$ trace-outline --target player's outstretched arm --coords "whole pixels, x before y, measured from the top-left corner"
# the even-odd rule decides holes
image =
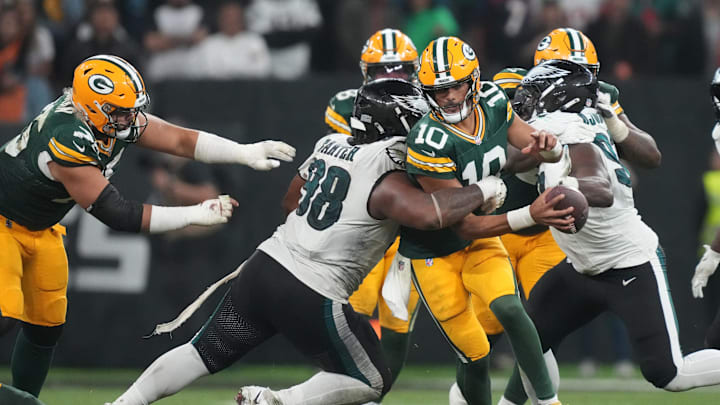
[[[369,198],[368,205],[369,214],[378,219],[388,218],[396,221],[402,225],[423,230],[431,230],[443,228],[454,224],[488,201],[497,199],[501,193],[503,200],[505,192],[504,183],[499,179],[482,180],[466,187],[462,187],[457,183],[458,187],[451,187],[439,188],[431,192],[426,192],[412,184],[404,171],[394,171],[384,176],[374,188]]]
[[[597,105],[597,109],[601,114],[605,120],[608,130],[620,153],[623,158],[644,168],[655,168],[660,167],[662,156],[653,137],[646,132],[640,129],[631,122],[625,113],[618,115],[610,104],[599,100]]]
[[[240,144],[231,140],[209,133],[181,127],[167,122],[155,116],[147,114],[147,127],[137,143],[142,146],[151,149],[208,163],[233,163],[246,165],[256,170],[266,171],[278,167],[281,161],[292,161],[295,155],[295,148],[283,142],[267,140],[252,144]]]
[[[562,156],[562,146],[555,136],[544,130],[537,130],[516,115],[508,129],[508,142],[513,146],[519,149],[524,154],[533,156],[538,162],[558,162]]]
[[[207,200],[198,205],[179,207],[164,207],[145,204],[125,199],[115,187],[107,181],[98,168],[91,166],[68,167],[60,165],[54,162],[48,162],[49,171],[57,181],[61,182],[69,194],[77,204],[114,230],[130,232],[144,232],[156,233],[179,229],[191,225],[213,225],[227,222],[232,213],[233,207],[238,205],[237,201],[227,196],[221,196],[216,199]]]
[[[609,207],[614,203],[614,198],[609,175],[602,160],[601,151],[594,144],[585,143],[569,145],[569,151],[572,167],[569,176],[563,179],[563,182],[568,183],[573,182],[577,179],[577,184],[567,184],[579,190],[586,198],[590,207]]]

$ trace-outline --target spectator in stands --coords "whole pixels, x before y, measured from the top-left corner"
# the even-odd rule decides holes
[[[403,31],[412,39],[418,50],[424,49],[432,40],[440,36],[452,36],[459,35],[460,31],[459,26],[455,18],[450,9],[442,5],[435,4],[434,0],[409,0],[410,13]]]
[[[141,55],[139,46],[134,43],[120,24],[117,10],[112,0],[97,0],[89,6],[88,20],[78,28],[76,38],[67,45],[60,71],[59,81],[61,85],[66,86],[70,84],[75,67],[88,57],[98,54],[110,54],[118,56],[126,60],[136,66],[141,65]]]
[[[22,43],[22,32],[19,12],[15,6],[2,6],[0,10],[0,122],[11,123],[21,123],[24,118],[25,110],[26,90],[21,74],[20,63]]]
[[[208,30],[204,23],[204,9],[199,5],[194,3],[190,0],[168,0],[156,9],[153,16],[154,27],[146,34],[144,41],[145,47],[152,55],[148,63],[147,76],[152,79],[159,80],[171,78],[184,77],[188,74],[187,68],[190,64],[196,62],[192,58],[192,47],[198,44],[208,36]]]
[[[247,9],[247,18],[249,30],[263,35],[270,49],[271,61],[271,76],[281,79],[296,79],[308,73],[310,67],[311,49],[310,42],[319,29],[322,23],[322,17],[316,0],[254,0]]]
[[[38,21],[36,8],[34,0],[19,0],[18,9],[22,29],[23,43],[23,55],[22,65],[26,75],[25,82],[27,89],[26,117],[36,116],[46,104],[53,100],[53,95],[49,79],[55,55],[55,45],[50,30]]]
[[[246,31],[244,9],[239,1],[227,1],[220,6],[217,13],[217,24],[220,31],[210,36],[198,45],[193,56],[194,63],[189,64],[191,68],[188,72],[190,76],[199,78],[220,79],[259,77],[267,77],[270,72],[270,55],[264,38],[258,34]]]

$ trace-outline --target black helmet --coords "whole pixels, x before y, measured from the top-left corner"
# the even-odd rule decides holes
[[[526,74],[516,92],[512,104],[515,111],[522,119],[529,120],[536,113],[552,112],[558,110],[568,112],[579,112],[586,107],[592,107],[596,106],[598,86],[597,78],[585,67],[579,64],[565,60],[549,60],[534,67]]]
[[[710,86],[710,90],[712,102],[716,117],[716,119],[720,120],[720,67],[715,72],[713,79]]]
[[[370,143],[391,136],[407,136],[413,126],[429,109],[421,91],[409,82],[398,79],[379,79],[361,86],[356,96],[350,124],[353,138],[352,143],[357,144]]]

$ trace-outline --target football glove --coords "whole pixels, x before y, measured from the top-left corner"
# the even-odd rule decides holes
[[[709,277],[713,275],[720,263],[720,254],[711,249],[709,245],[703,245],[706,250],[696,267],[694,275],[691,282],[693,296],[696,298],[704,298],[703,289],[707,284]]]
[[[507,188],[503,180],[495,176],[489,176],[475,183],[480,189],[483,195],[484,201],[480,209],[485,213],[491,213],[504,204],[507,192]]]
[[[280,166],[279,160],[290,162],[295,156],[296,152],[295,148],[281,141],[275,141],[267,140],[256,143],[244,145],[240,152],[239,162],[259,171],[267,171]]]
[[[720,122],[717,122],[713,128],[712,132],[712,136],[715,143],[716,150],[718,151],[718,154],[720,154]]]
[[[601,93],[598,98],[596,108],[602,115],[608,128],[608,131],[616,144],[624,141],[629,134],[629,129],[627,125],[619,119],[612,106],[608,95]]]

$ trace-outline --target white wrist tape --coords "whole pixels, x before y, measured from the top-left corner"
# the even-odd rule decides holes
[[[563,146],[558,140],[554,147],[550,150],[544,151],[540,151],[539,153],[545,160],[550,161],[554,161],[556,160],[562,155],[563,151]]]
[[[210,163],[235,163],[248,164],[247,153],[248,145],[244,145],[228,139],[203,131],[199,131],[194,153],[194,159],[201,162]]]
[[[160,233],[183,228],[191,224],[193,219],[197,214],[198,210],[201,210],[200,205],[191,206],[175,207],[158,206],[152,205],[149,228],[149,233]]]
[[[535,225],[536,223],[532,216],[530,212],[530,205],[528,205],[512,211],[507,212],[507,218],[508,224],[513,231],[519,230]]]
[[[619,119],[617,115],[613,114],[612,118],[606,118],[605,122],[608,128],[608,131],[613,139],[615,143],[621,143],[628,137],[629,133],[629,128],[624,122]]]

